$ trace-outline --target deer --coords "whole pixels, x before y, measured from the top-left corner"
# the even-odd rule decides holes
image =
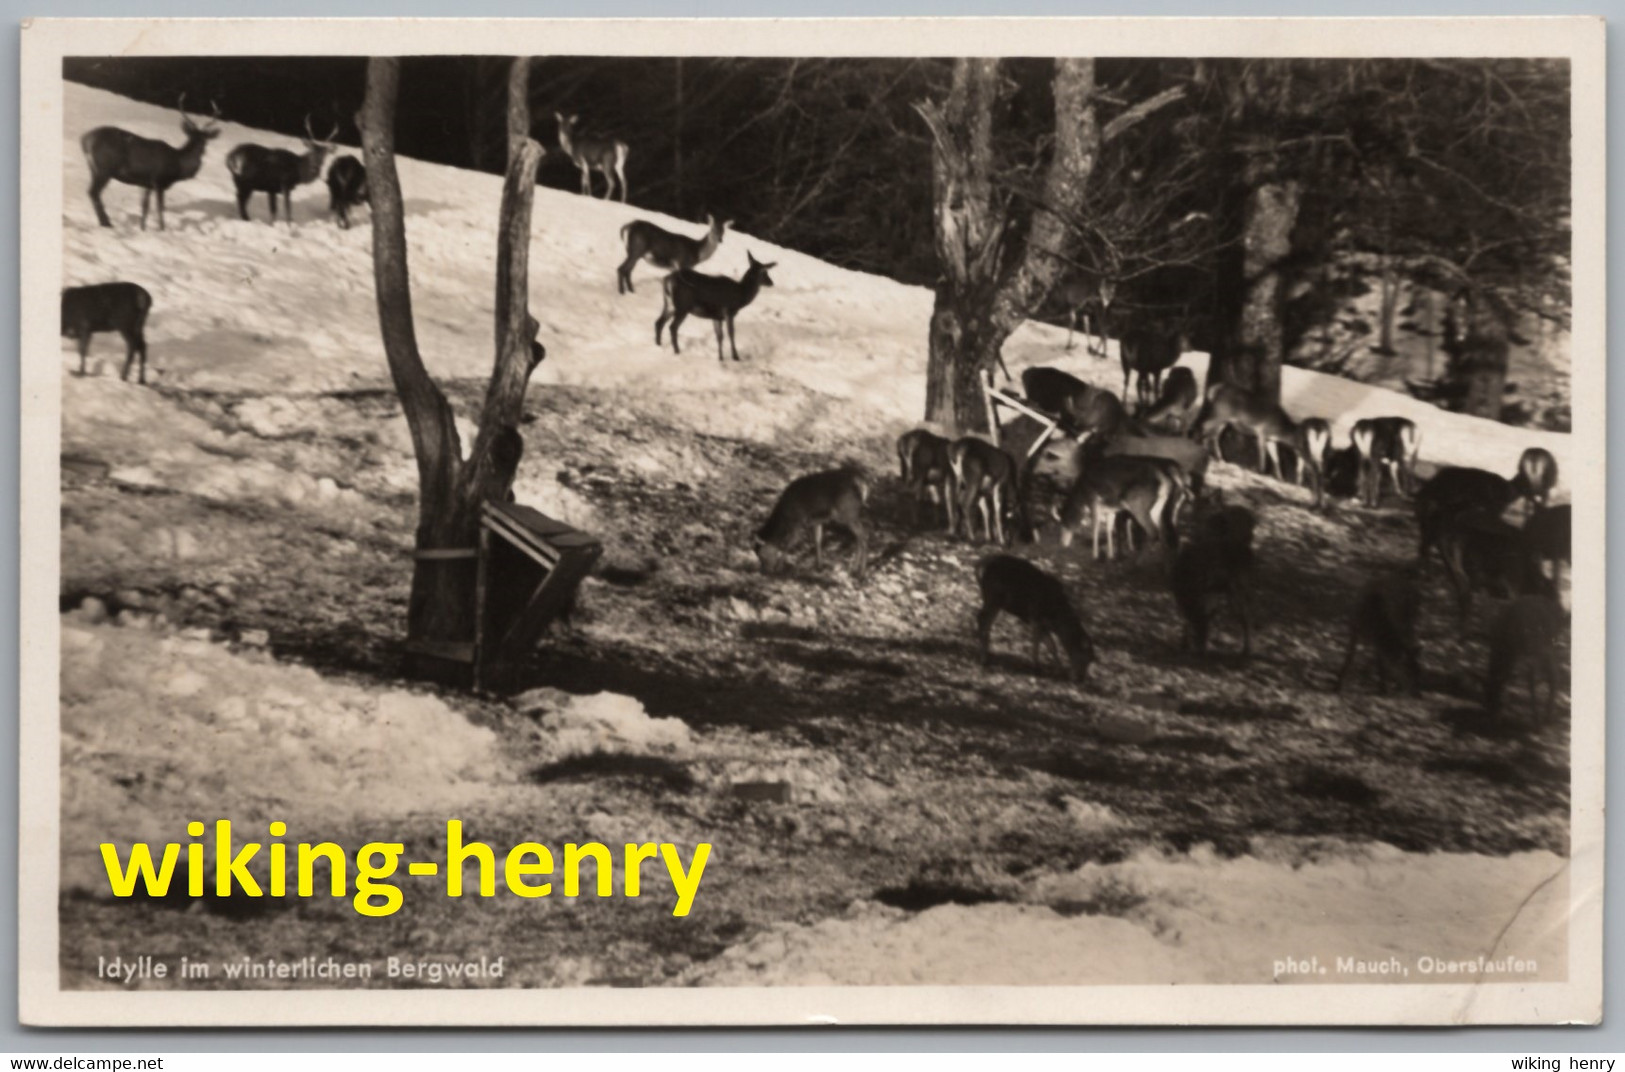
[[[1375,508],[1380,504],[1382,477],[1385,471],[1398,494],[1409,496],[1415,493],[1415,468],[1419,450],[1420,432],[1413,421],[1398,417],[1365,418],[1356,422],[1351,431],[1350,440],[1359,458],[1361,497],[1367,508]]]
[[[972,513],[973,506],[982,517],[984,539],[996,539],[1001,546],[1008,545],[1003,520],[1006,506],[1019,506],[1017,495],[1018,487],[1016,462],[1006,452],[983,439],[967,436],[954,441],[949,448],[948,458],[953,484],[958,496],[960,516],[966,538],[974,540]]]
[[[1139,423],[1146,428],[1164,427],[1178,435],[1184,435],[1197,411],[1200,394],[1195,374],[1191,369],[1177,365],[1168,371],[1159,397],[1153,406],[1138,416]]]
[[[1537,446],[1525,450],[1520,458],[1518,470],[1513,482],[1519,496],[1528,500],[1532,507],[1538,509],[1545,506],[1558,479],[1558,467],[1555,457],[1547,450]]]
[[[670,340],[675,353],[681,354],[677,332],[682,323],[690,314],[714,321],[719,362],[724,361],[723,344],[724,324],[734,362],[740,361],[734,337],[736,315],[755,299],[761,287],[775,285],[768,272],[777,262],[760,263],[747,251],[748,268],[739,280],[706,274],[690,269],[679,270],[667,276],[663,284],[664,299],[662,312],[655,324],[655,340],[658,347],[665,324],[670,321]]]
[[[349,209],[365,203],[368,198],[367,177],[365,166],[355,157],[346,155],[337,158],[329,165],[326,181],[330,195],[330,209],[342,230],[350,228]]]
[[[1100,559],[1100,533],[1103,526],[1107,531],[1107,558],[1116,560],[1115,539],[1116,517],[1120,512],[1127,511],[1145,532],[1165,546],[1171,546],[1166,527],[1167,508],[1179,493],[1177,481],[1160,459],[1123,456],[1089,461],[1055,516],[1060,525],[1060,539],[1063,547],[1070,547],[1075,531],[1081,529],[1084,517],[1088,516],[1092,534],[1092,558]]]
[[[627,143],[617,139],[598,137],[580,137],[576,127],[579,117],[576,113],[567,117],[555,111],[558,128],[559,145],[579,169],[582,195],[591,197],[591,172],[596,171],[603,174],[607,185],[603,199],[610,200],[616,189],[616,179],[619,178],[620,202],[627,203],[628,190],[624,169],[629,151]]]
[[[1051,367],[1030,367],[1023,370],[1021,378],[1023,394],[1032,406],[1051,415],[1065,416],[1077,409],[1093,388],[1082,380],[1062,370]]]
[[[1355,663],[1357,651],[1362,643],[1372,648],[1376,666],[1379,692],[1386,692],[1391,674],[1412,697],[1420,695],[1421,676],[1420,657],[1422,649],[1416,635],[1421,606],[1420,575],[1414,567],[1369,579],[1361,589],[1350,617],[1348,643],[1343,663],[1337,678],[1336,692],[1344,692]]]
[[[976,621],[982,666],[990,665],[990,638],[992,627],[1001,613],[1007,613],[1030,627],[1033,663],[1040,666],[1040,648],[1047,644],[1057,663],[1061,662],[1064,650],[1069,678],[1075,683],[1086,677],[1094,656],[1093,643],[1059,580],[1025,559],[1004,553],[983,558],[976,567],[982,602]]]
[[[723,240],[726,229],[732,224],[732,220],[719,221],[706,214],[708,231],[701,239],[695,239],[668,231],[644,220],[636,220],[623,225],[620,232],[626,251],[626,258],[617,269],[618,294],[633,293],[632,270],[641,259],[669,271],[693,268],[711,257]]]
[[[1311,486],[1314,497],[1313,506],[1318,510],[1324,505],[1326,456],[1332,439],[1329,423],[1320,417],[1310,417],[1299,423],[1295,429],[1294,451],[1297,456],[1297,475],[1299,483]]]
[[[1553,595],[1554,587],[1530,558],[1524,532],[1489,511],[1466,510],[1452,515],[1441,526],[1437,540],[1448,583],[1456,598],[1459,624],[1464,628],[1469,619],[1473,595],[1479,589],[1504,598],[1515,598],[1521,595]]]
[[[96,127],[83,135],[79,141],[91,175],[89,193],[100,227],[113,227],[100,196],[110,180],[141,187],[143,192],[140,228],[145,231],[150,199],[156,193],[158,229],[165,230],[164,208],[165,192],[176,183],[193,178],[198,173],[209,142],[219,135],[219,107],[212,102],[213,118],[201,125],[185,113],[183,92],[177,105],[185,141],[178,148],[159,140],[142,137],[113,126]]]
[[[782,492],[766,522],[755,534],[754,547],[764,575],[779,572],[785,563],[788,551],[806,528],[811,528],[814,536],[815,566],[822,569],[823,528],[832,522],[846,528],[856,539],[854,577],[861,583],[866,569],[868,533],[861,514],[868,498],[868,483],[860,473],[850,469],[837,469],[806,475],[793,480]]]
[[[903,484],[914,493],[917,507],[923,505],[928,498],[932,504],[940,502],[945,511],[947,532],[955,532],[953,475],[949,460],[950,441],[925,429],[915,429],[900,436],[896,444]]]
[[[271,223],[275,224],[277,197],[281,195],[287,223],[292,226],[291,192],[296,187],[316,180],[321,174],[323,161],[333,149],[339,129],[336,123],[326,139],[318,139],[311,128],[308,113],[304,123],[306,134],[301,140],[306,147],[304,154],[248,143],[238,145],[227,156],[226,163],[234,181],[239,216],[244,221],[249,221],[248,204],[253,193],[264,192],[268,197]]]
[[[1524,524],[1522,532],[1527,552],[1536,570],[1543,573],[1549,563],[1552,571],[1551,584],[1554,592],[1561,592],[1564,565],[1571,565],[1572,525],[1572,512],[1569,504],[1537,509]]]
[[[1521,662],[1525,666],[1529,705],[1533,710],[1538,704],[1537,677],[1544,679],[1547,693],[1543,716],[1549,720],[1554,712],[1561,673],[1557,644],[1564,626],[1564,617],[1558,603],[1548,596],[1526,595],[1514,600],[1501,612],[1491,629],[1485,683],[1485,709],[1490,717],[1499,717],[1502,711],[1502,696]]]
[[[1209,387],[1207,400],[1194,423],[1199,435],[1215,458],[1224,460],[1220,438],[1225,430],[1233,425],[1253,435],[1257,443],[1258,471],[1267,475],[1272,464],[1278,479],[1284,479],[1279,453],[1280,445],[1294,448],[1297,442],[1297,426],[1279,405],[1231,385],[1221,383]]]
[[[108,283],[64,288],[61,297],[61,335],[77,340],[80,359],[79,376],[86,376],[86,358],[92,336],[98,332],[117,331],[126,342],[127,356],[120,378],[126,381],[132,364],[139,355],[138,383],[144,385],[147,351],[144,336],[144,325],[152,304],[150,293],[138,284],[127,282]]]
[[[1185,620],[1182,647],[1197,654],[1205,653],[1209,638],[1214,597],[1223,598],[1242,626],[1241,657],[1250,657],[1251,619],[1249,586],[1254,563],[1252,542],[1256,521],[1251,511],[1239,506],[1224,506],[1201,520],[1196,536],[1176,553],[1169,579],[1175,602]]]
[[[1079,274],[1062,281],[1056,292],[1061,302],[1068,312],[1068,332],[1065,348],[1068,353],[1074,349],[1074,335],[1081,320],[1084,325],[1087,352],[1093,356],[1105,357],[1107,349],[1107,342],[1105,321],[1116,292],[1116,280],[1107,276],[1093,276]],[[1094,339],[1098,335],[1098,346]]]
[[[1471,467],[1447,467],[1440,470],[1417,490],[1413,502],[1419,533],[1418,562],[1425,565],[1445,523],[1461,513],[1476,512],[1498,518],[1517,497],[1513,482],[1495,473]]]
[[[1123,386],[1123,398],[1128,399],[1130,375],[1135,375],[1136,405],[1142,411],[1155,404],[1161,392],[1163,373],[1177,363],[1183,353],[1183,339],[1179,333],[1151,327],[1137,327],[1123,332],[1119,344],[1119,353],[1124,375]]]

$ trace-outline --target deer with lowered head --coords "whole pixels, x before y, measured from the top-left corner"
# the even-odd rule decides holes
[[[240,218],[247,222],[249,201],[254,193],[265,193],[268,197],[271,223],[275,224],[277,197],[281,194],[286,221],[292,225],[291,193],[295,187],[312,182],[321,176],[323,163],[332,151],[339,128],[336,123],[326,138],[318,139],[312,130],[308,114],[305,118],[305,136],[301,139],[306,148],[304,154],[248,143],[237,145],[226,158],[226,165],[233,177]]]
[[[89,193],[100,227],[113,226],[100,197],[108,182],[115,181],[143,188],[141,230],[145,229],[150,199],[156,193],[159,230],[165,229],[164,198],[168,187],[197,175],[209,142],[219,135],[219,107],[213,105],[213,118],[201,126],[185,113],[183,93],[178,104],[185,141],[179,148],[155,139],[142,137],[113,126],[96,127],[82,136],[80,142],[91,176]]]
[[[577,130],[578,115],[565,116],[555,111],[560,146],[580,170],[582,196],[591,196],[591,172],[596,171],[602,174],[606,180],[605,200],[609,200],[616,191],[616,179],[619,179],[620,201],[626,203],[628,191],[624,168],[629,151],[627,143],[617,139],[598,137],[581,137]]]
[[[681,354],[677,333],[683,321],[690,315],[713,321],[717,342],[719,362],[724,360],[722,341],[725,327],[734,362],[740,360],[734,337],[734,324],[737,314],[754,300],[762,286],[773,286],[773,281],[768,273],[776,264],[759,262],[747,251],[748,268],[739,280],[706,274],[690,269],[680,269],[665,277],[663,310],[655,324],[655,341],[659,346],[663,330],[670,322],[670,339],[674,352]]]
[[[618,293],[633,293],[632,272],[638,262],[643,260],[668,271],[691,269],[710,258],[723,240],[726,229],[732,224],[731,220],[717,220],[707,213],[707,233],[701,238],[696,239],[668,231],[644,220],[635,220],[623,226],[620,232],[626,251],[626,258],[617,269]]]

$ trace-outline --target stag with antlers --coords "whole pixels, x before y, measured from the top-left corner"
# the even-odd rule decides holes
[[[196,176],[208,144],[219,132],[219,107],[211,102],[213,117],[200,125],[184,112],[184,92],[177,103],[185,140],[178,148],[159,140],[142,137],[116,127],[107,126],[95,128],[82,136],[80,144],[90,171],[89,195],[101,227],[111,227],[112,223],[102,202],[101,193],[111,180],[143,188],[141,229],[145,230],[150,201],[156,192],[159,230],[165,229],[164,210],[165,193],[171,185]]]
[[[248,221],[248,203],[253,193],[260,192],[267,194],[270,206],[270,221],[275,224],[278,193],[282,196],[285,218],[292,225],[291,191],[297,186],[315,181],[321,174],[323,162],[334,147],[339,128],[336,123],[327,138],[318,139],[311,128],[309,114],[305,118],[306,136],[301,139],[308,150],[303,154],[247,143],[236,146],[225,160],[235,182],[240,219]]]

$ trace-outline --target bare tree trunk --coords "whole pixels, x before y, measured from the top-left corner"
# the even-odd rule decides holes
[[[1392,259],[1384,253],[1380,281],[1379,338],[1379,352],[1385,356],[1390,356],[1395,353],[1394,342],[1394,329],[1399,297],[1399,283]]]
[[[979,383],[982,372],[996,367],[1004,341],[1047,296],[1060,271],[1071,237],[1067,219],[1081,210],[1085,189],[1103,138],[1094,111],[1095,70],[1091,59],[1057,59],[1052,80],[1055,116],[1055,147],[1024,245],[1011,249],[1005,240],[1008,219],[994,198],[993,112],[1000,86],[999,60],[978,58],[956,60],[950,91],[944,103],[926,102],[916,106],[932,133],[935,244],[941,269],[928,336],[927,419],[956,432],[987,430],[987,420]],[[1123,129],[1152,111],[1149,107],[1136,113]]]
[[[1272,401],[1279,401],[1284,345],[1282,316],[1287,287],[1284,268],[1292,248],[1292,237],[1302,192],[1297,181],[1262,178],[1249,184],[1242,212],[1242,255],[1240,259],[1239,303],[1230,347],[1215,356],[1215,371],[1211,376]]]
[[[513,445],[529,377],[542,356],[526,301],[531,208],[541,147],[527,137],[529,125],[525,60],[516,60],[509,82],[510,159],[502,196],[498,244],[495,365],[474,444],[465,462],[450,403],[425,370],[415,339],[402,200],[395,160],[393,131],[399,80],[398,58],[372,58],[368,64],[366,97],[360,114],[373,229],[375,281],[382,337],[392,378],[410,429],[419,472],[420,500],[416,547],[421,550],[472,549],[477,543],[480,504],[488,498],[505,499],[519,456]],[[407,626],[409,640],[465,643],[473,634],[473,572],[452,560],[419,558],[415,565]]]
[[[684,118],[683,75],[683,57],[675,57],[674,86],[673,159],[674,203],[676,214],[680,217],[684,216],[683,191],[683,158],[682,131]]]
[[[1452,375],[1463,387],[1462,412],[1493,420],[1501,418],[1510,347],[1510,312],[1496,296],[1480,289],[1475,293],[1469,293],[1466,304],[1466,333],[1453,362]]]

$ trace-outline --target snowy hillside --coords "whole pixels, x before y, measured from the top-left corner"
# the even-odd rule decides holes
[[[613,387],[700,432],[770,440],[789,430],[824,444],[909,425],[923,413],[926,326],[931,304],[930,291],[840,268],[731,232],[708,269],[738,277],[749,252],[776,263],[774,282],[738,320],[743,367],[718,366],[709,323],[690,321],[681,358],[654,345],[652,327],[660,308],[658,275],[646,265],[635,270],[636,295],[616,295],[612,273],[624,254],[618,228],[638,217],[687,233],[699,233],[691,223],[553,190],[537,190],[531,266],[532,304],[549,356],[534,382]],[[178,141],[176,113],[68,83],[64,181],[67,284],[128,280],[145,284],[156,296],[148,337],[161,384],[192,390],[332,391],[387,383],[372,291],[369,228],[340,231],[327,220],[325,188],[316,183],[295,193],[296,227],[268,226],[263,195],[250,208],[256,227],[240,226],[224,155],[243,139],[298,150],[297,140],[226,125],[197,176],[169,195],[169,233],[130,231],[139,214],[139,191],[115,184],[103,196],[121,233],[115,242],[96,227],[77,137],[92,124],[112,123],[141,134]],[[498,177],[402,159],[399,166],[406,208],[417,332],[425,363],[437,377],[477,377],[489,371]],[[1524,447],[1540,444],[1566,463],[1568,436],[1506,427],[1437,409],[1408,396],[1303,370],[1286,369],[1282,402],[1295,417],[1326,416],[1340,442],[1353,422],[1366,416],[1407,415],[1423,428],[1422,458],[1437,464],[1479,465],[1510,473]],[[1012,373],[1030,365],[1058,364],[1095,383],[1121,390],[1118,362],[1063,353],[1064,331],[1031,324],[1005,346]],[[787,408],[784,380],[808,391]],[[1204,375],[1205,358],[1191,354],[1185,362]],[[96,350],[106,358],[117,340],[102,338]]]
[[[68,83],[64,134],[65,284],[134,280],[151,290],[149,387],[119,381],[122,345],[98,335],[86,378],[70,341],[62,342],[63,985],[91,987],[101,953],[283,955],[388,941],[425,958],[510,957],[514,986],[1046,981],[1271,982],[1269,955],[1330,955],[1351,934],[1367,953],[1490,951],[1512,931],[1545,980],[1567,975],[1568,719],[1490,726],[1481,712],[1487,597],[1465,630],[1436,578],[1425,597],[1426,687],[1420,698],[1332,692],[1350,606],[1365,577],[1415,557],[1408,505],[1309,511],[1305,491],[1219,464],[1211,483],[1260,515],[1255,658],[1187,655],[1158,561],[1095,562],[1048,539],[1021,550],[1064,579],[1100,653],[1087,682],[1077,687],[1028,662],[1024,632],[1002,621],[986,668],[974,645],[975,561],[989,549],[921,526],[897,482],[892,442],[922,414],[930,294],[731,233],[707,269],[738,276],[749,254],[774,263],[773,284],[737,320],[741,363],[718,364],[709,323],[689,321],[680,357],[653,343],[659,276],[639,265],[635,295],[616,294],[621,225],[639,217],[696,235],[695,225],[558,191],[537,190],[530,304],[549,355],[532,382],[516,498],[598,534],[606,551],[575,618],[536,653],[536,689],[514,704],[403,681],[400,668],[416,509],[416,464],[379,341],[367,218],[343,232],[328,220],[325,187],[295,193],[296,225],[268,225],[263,196],[239,222],[224,157],[241,140],[298,148],[295,140],[226,125],[196,178],[169,191],[167,232],[136,230],[141,193],[115,184],[103,196],[116,228],[96,227],[78,135],[100,124],[179,141],[176,114]],[[246,825],[285,820],[306,840],[382,837],[432,847],[454,808],[486,841],[657,840],[718,845],[692,917],[673,921],[657,888],[641,901],[439,897],[415,890],[385,930],[359,931],[348,904],[319,900],[242,917],[214,903],[187,913],[99,898],[97,842],[169,835],[213,808]],[[476,416],[490,367],[498,178],[400,160],[420,351],[464,423]],[[862,586],[848,575],[844,537],[782,577],[760,573],[749,540],[788,479],[850,457],[880,474],[868,505],[875,568]],[[1283,402],[1293,415],[1331,418],[1340,440],[1361,416],[1405,415],[1420,424],[1424,463],[1478,465],[1510,475],[1523,449],[1541,444],[1569,466],[1568,438],[1452,415],[1391,392],[1289,368]],[[1063,352],[1064,330],[1029,324],[1005,348],[1011,369],[1053,363],[1120,390],[1118,363]],[[1408,914],[1413,890],[1437,912]]]

